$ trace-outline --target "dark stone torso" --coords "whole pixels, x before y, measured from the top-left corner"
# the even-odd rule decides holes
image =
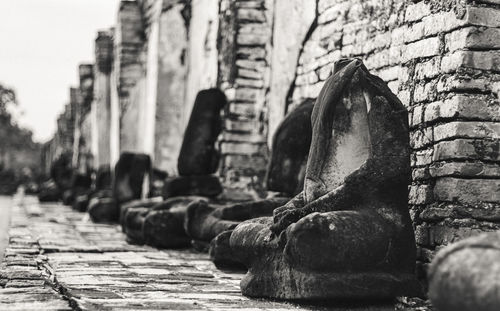
[[[219,89],[211,89],[199,92],[196,98],[188,125],[185,132],[183,141],[178,160],[178,171],[181,176],[213,174],[217,169],[219,158],[219,154],[215,147],[216,140],[221,131],[222,127],[221,111],[226,104],[227,101],[224,94]]]

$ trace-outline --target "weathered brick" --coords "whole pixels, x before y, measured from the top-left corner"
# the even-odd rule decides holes
[[[499,53],[495,52],[469,51],[458,51],[450,55],[443,57],[441,65],[441,70],[444,72],[451,72],[460,68],[469,68],[487,70],[500,71],[500,57]]]
[[[262,135],[254,134],[240,133],[224,132],[222,136],[222,140],[225,142],[242,142],[253,143],[264,143],[268,140]]]
[[[500,121],[500,109],[498,109],[498,104],[494,99],[481,95],[457,95],[445,100],[444,102],[440,101],[432,103],[426,106],[424,117],[424,122],[431,122],[446,118],[478,119],[488,121]]]
[[[460,159],[495,161],[500,161],[500,140],[485,140],[463,139],[456,139],[452,141],[443,141],[434,145],[433,161]]]
[[[241,20],[255,22],[265,22],[266,20],[265,12],[262,10],[256,9],[242,8],[237,10],[237,17],[241,22]]]
[[[439,141],[447,139],[458,138],[481,138],[500,139],[500,122],[470,122],[456,121],[448,123],[439,125],[434,128],[434,140]]]
[[[433,200],[433,194],[432,187],[428,185],[413,185],[410,187],[409,196],[409,204],[411,204],[418,205],[431,203]]]
[[[500,203],[500,179],[462,179],[450,177],[437,178],[437,180],[434,188],[434,195],[436,200],[443,201],[467,203],[477,203],[481,202]]]
[[[467,27],[452,32],[446,35],[445,40],[447,50],[453,51],[466,48],[471,49],[496,49],[500,48],[500,29],[496,28],[489,28]]]
[[[406,32],[403,35],[403,42],[405,43],[409,43],[414,42],[420,40],[424,38],[424,22],[420,22],[415,24],[408,27]]]
[[[432,164],[429,168],[429,172],[432,177],[482,177],[480,178],[489,177],[500,177],[500,164],[489,163],[475,162],[437,162]]]
[[[440,67],[441,59],[439,56],[431,59],[427,61],[422,62],[418,62],[415,66],[415,79],[417,80],[421,80],[430,78],[434,78],[440,74]]]
[[[438,55],[440,52],[440,43],[439,38],[435,37],[422,40],[406,45],[402,53],[402,62],[406,62],[413,59]]]
[[[412,113],[412,117],[410,120],[410,126],[413,127],[417,126],[421,124],[423,119],[423,106],[421,105],[419,106],[415,106],[413,109]]]
[[[419,1],[421,2],[411,4],[406,8],[405,17],[405,22],[413,22],[419,20],[420,20],[431,13],[429,5],[423,1]]]
[[[471,119],[492,120],[490,121],[500,120],[500,111],[495,100],[484,96],[476,96],[458,95],[441,102],[441,101],[432,103],[427,106],[425,110],[424,119],[425,122],[432,122],[444,118],[462,118]]]
[[[416,226],[415,231],[415,236],[416,242],[418,245],[422,245],[426,246],[429,245],[429,230],[428,226],[424,224],[425,225],[420,225]]]
[[[420,149],[424,147],[433,143],[433,129],[429,127],[428,128],[420,129],[416,129],[410,132],[410,144],[411,148],[416,149]]]
[[[423,150],[415,152],[415,166],[419,166],[428,165],[431,163],[432,163],[433,155],[433,149],[426,149],[428,150]]]
[[[229,106],[229,113],[232,114],[242,116],[249,118],[251,118],[257,115],[259,113],[256,111],[256,107],[257,106],[252,103],[231,103]]]
[[[420,215],[421,220],[434,222],[443,220],[444,219],[471,218],[476,220],[485,221],[494,221],[496,222],[500,220],[500,208],[496,207],[490,207],[489,204],[482,204],[481,206],[485,205],[487,207],[483,208],[474,206],[475,207],[469,207],[469,205],[457,204],[449,203],[447,204],[440,204],[441,206],[439,208],[431,207],[425,209]]]
[[[468,6],[467,11],[467,16],[466,18],[469,23],[473,25],[492,27],[500,27],[500,12],[497,8],[491,7],[480,7]]]
[[[429,169],[427,167],[423,167],[421,168],[416,168],[412,170],[412,180],[415,181],[419,181],[428,179],[431,177],[429,173]]]
[[[221,145],[221,152],[226,155],[231,154],[241,154],[246,155],[259,154],[263,154],[266,152],[267,146],[264,144],[257,144],[238,142],[239,143],[231,142],[222,142]]]
[[[465,91],[476,91],[487,92],[491,91],[491,80],[486,78],[478,77],[474,79],[457,75],[452,75],[439,79],[437,86],[437,90],[439,93],[448,92],[452,92],[456,91],[460,92]]]
[[[240,120],[231,120],[227,119],[224,121],[225,127],[225,129],[229,131],[248,132],[254,132],[257,127],[256,122],[252,120],[244,120],[246,121]]]
[[[423,17],[424,29],[424,36],[430,36],[445,32],[448,32],[461,26],[466,24],[468,22],[464,19],[458,19],[455,13],[451,10],[452,11],[441,12],[433,14],[424,18]]]
[[[266,68],[266,64],[264,61],[252,60],[239,59],[237,60],[236,61],[236,66],[240,68],[251,70],[258,72],[264,72]]]
[[[431,81],[427,83],[424,83],[426,84],[421,83],[417,85],[416,86],[414,90],[414,96],[413,98],[415,103],[430,101],[431,101],[435,100],[436,96],[436,88],[437,82],[435,81]]]
[[[463,239],[469,237],[485,232],[478,228],[468,228],[466,227],[462,228],[458,228],[449,226],[441,225],[436,225],[429,228],[429,242],[430,246],[443,246]]]
[[[257,72],[252,70],[244,69],[240,69],[242,68],[238,69],[238,76],[242,78],[258,80],[260,80],[264,77],[262,72]]]
[[[267,36],[259,34],[239,34],[236,39],[236,42],[240,45],[264,45],[268,43],[269,39]]]
[[[239,101],[253,102],[258,98],[260,94],[260,90],[253,89],[249,88],[238,88],[237,90],[236,88],[235,96],[234,100]]]
[[[235,83],[237,87],[247,87],[251,88],[262,89],[264,86],[264,82],[263,80],[259,80],[240,78],[236,78]]]

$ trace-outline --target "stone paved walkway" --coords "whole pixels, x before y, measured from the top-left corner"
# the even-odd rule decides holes
[[[0,310],[235,310],[377,310],[394,310],[395,306],[352,306],[298,305],[267,300],[250,299],[241,295],[238,287],[242,273],[223,272],[215,268],[206,255],[189,250],[160,250],[145,246],[129,245],[117,225],[93,224],[86,216],[60,204],[40,204],[33,198],[18,198],[11,211],[11,226],[9,230],[9,244],[5,252],[5,257],[0,268]],[[397,309],[405,309],[400,302]],[[425,310],[418,307],[410,310]]]

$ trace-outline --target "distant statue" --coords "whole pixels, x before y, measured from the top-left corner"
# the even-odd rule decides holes
[[[242,266],[235,259],[229,247],[229,238],[234,227],[245,220],[266,216],[271,216],[274,209],[286,203],[303,189],[307,158],[311,141],[311,117],[314,101],[307,99],[287,115],[280,124],[275,133],[273,140],[270,159],[266,176],[266,185],[268,192],[268,197],[260,200],[227,204],[215,204],[205,201],[194,202],[188,208],[185,224],[185,229],[189,236],[198,242],[210,242],[209,251],[211,258],[217,266]]]
[[[132,202],[122,208],[121,219],[122,227],[129,240],[138,243],[146,243],[160,247],[184,247],[190,245],[191,240],[186,234],[183,228],[185,212],[189,203],[196,200],[208,198],[214,198],[221,193],[223,189],[218,177],[214,175],[218,168],[220,153],[217,147],[217,140],[222,128],[222,120],[221,115],[222,109],[227,105],[227,100],[223,92],[215,88],[200,91],[197,95],[184,136],[182,145],[178,159],[178,166],[179,176],[168,177],[164,182],[162,196],[164,200],[156,201],[152,199],[145,201]]]
[[[335,64],[334,73],[326,82],[318,97],[312,113],[312,140],[308,158],[303,191],[285,205],[274,210],[274,217],[258,218],[244,222],[237,226],[229,238],[231,250],[236,257],[248,267],[248,272],[241,283],[242,294],[255,297],[270,297],[286,299],[351,299],[390,298],[402,295],[415,295],[419,290],[414,274],[416,255],[415,240],[407,204],[408,186],[410,179],[408,120],[406,109],[380,78],[370,74],[360,60],[340,60]]]

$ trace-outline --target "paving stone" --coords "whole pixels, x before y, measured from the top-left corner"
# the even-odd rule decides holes
[[[217,270],[206,254],[189,250],[158,250],[150,247],[126,244],[124,235],[117,225],[93,224],[83,215],[66,206],[55,204],[43,204],[27,208],[21,205],[13,207],[8,253],[0,267],[0,310],[274,310],[393,310],[395,306],[361,306],[347,307],[343,305],[302,305],[283,302],[247,298],[241,295],[239,284],[243,274],[239,272]]]

